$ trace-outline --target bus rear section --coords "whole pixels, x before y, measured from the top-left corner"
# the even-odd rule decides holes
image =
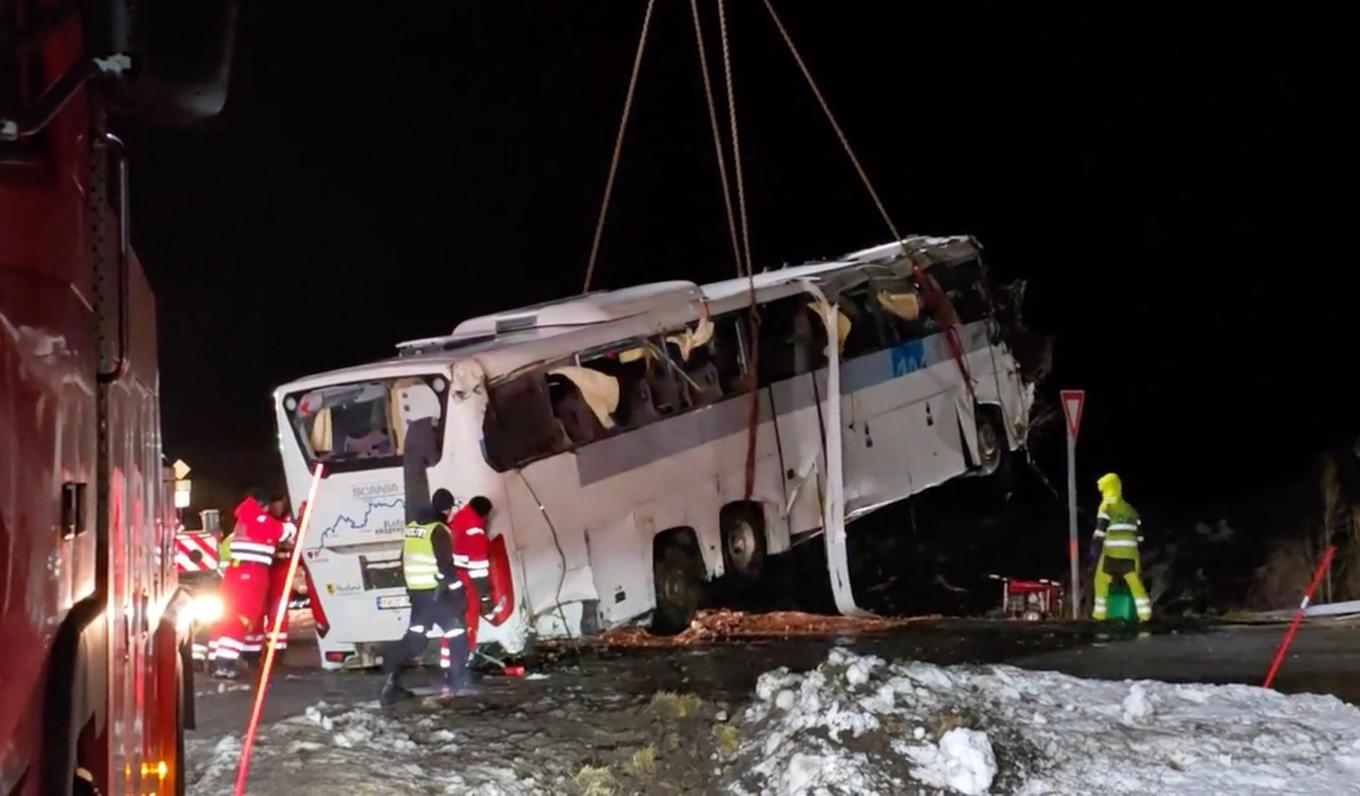
[[[400,638],[406,628],[410,608],[400,563],[404,526],[429,504],[430,494],[440,487],[451,490],[459,504],[480,493],[498,502],[499,478],[482,474],[479,447],[467,444],[458,412],[451,414],[449,366],[401,363],[353,369],[280,387],[276,394],[281,449],[288,488],[297,506],[306,498],[313,467],[320,462],[326,467],[302,553],[323,668],[375,665],[383,644]],[[522,632],[516,640],[512,626],[497,627],[485,622],[477,641],[499,643],[513,652],[522,648]],[[498,569],[507,572],[504,541]]]

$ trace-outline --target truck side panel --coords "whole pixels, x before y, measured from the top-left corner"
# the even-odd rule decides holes
[[[46,668],[57,629],[74,603],[92,594],[95,583],[96,338],[86,214],[90,166],[88,104],[79,94],[53,120],[40,139],[22,147],[0,147],[0,638],[4,639],[5,659],[0,698],[0,792],[8,792],[36,761],[40,749],[42,700],[47,690]],[[38,78],[60,73],[79,49],[79,26],[69,25],[55,32],[27,64]],[[63,529],[62,495],[64,485],[81,504],[72,514],[73,528]]]

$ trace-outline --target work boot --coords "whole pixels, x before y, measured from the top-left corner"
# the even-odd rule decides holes
[[[468,682],[456,687],[447,685],[442,687],[438,696],[439,702],[447,704],[462,699],[474,698],[483,695],[485,691],[484,687],[475,683]]]
[[[459,686],[456,691],[457,696],[462,697],[473,697],[480,696],[486,693],[486,688],[481,683],[470,680]]]
[[[215,678],[229,680],[235,680],[239,675],[236,661],[219,657],[214,663],[210,675]]]
[[[380,704],[384,707],[390,707],[402,700],[413,698],[415,694],[400,684],[398,674],[394,672],[387,676],[380,693]]]

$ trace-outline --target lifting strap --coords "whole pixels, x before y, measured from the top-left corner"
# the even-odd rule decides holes
[[[760,317],[756,300],[747,211],[744,192],[744,186],[732,64],[724,0],[717,0],[723,71],[729,121],[741,245],[738,249],[738,231],[733,215],[730,190],[715,103],[713,98],[697,0],[690,1],[702,77],[729,226],[738,279],[744,274],[747,278],[750,336],[747,381],[750,398],[747,427],[747,440],[744,479],[744,499],[750,500],[754,490],[759,418],[759,381]]]
[[[958,329],[957,318],[952,312],[946,313],[945,310],[948,300],[947,296],[937,289],[937,285],[925,272],[919,264],[914,264],[913,271],[917,287],[925,298],[926,305],[936,321],[943,329],[943,333],[951,354],[959,370],[973,405],[977,405],[977,399],[974,382],[966,363],[965,354]]]

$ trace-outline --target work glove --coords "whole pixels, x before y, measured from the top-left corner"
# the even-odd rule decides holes
[[[1100,537],[1093,536],[1088,548],[1088,555],[1087,560],[1088,566],[1094,566],[1098,559],[1102,548],[1102,541]]]
[[[491,595],[487,592],[479,593],[479,612],[484,617],[489,617],[494,615],[495,611],[498,606],[493,603]]]

